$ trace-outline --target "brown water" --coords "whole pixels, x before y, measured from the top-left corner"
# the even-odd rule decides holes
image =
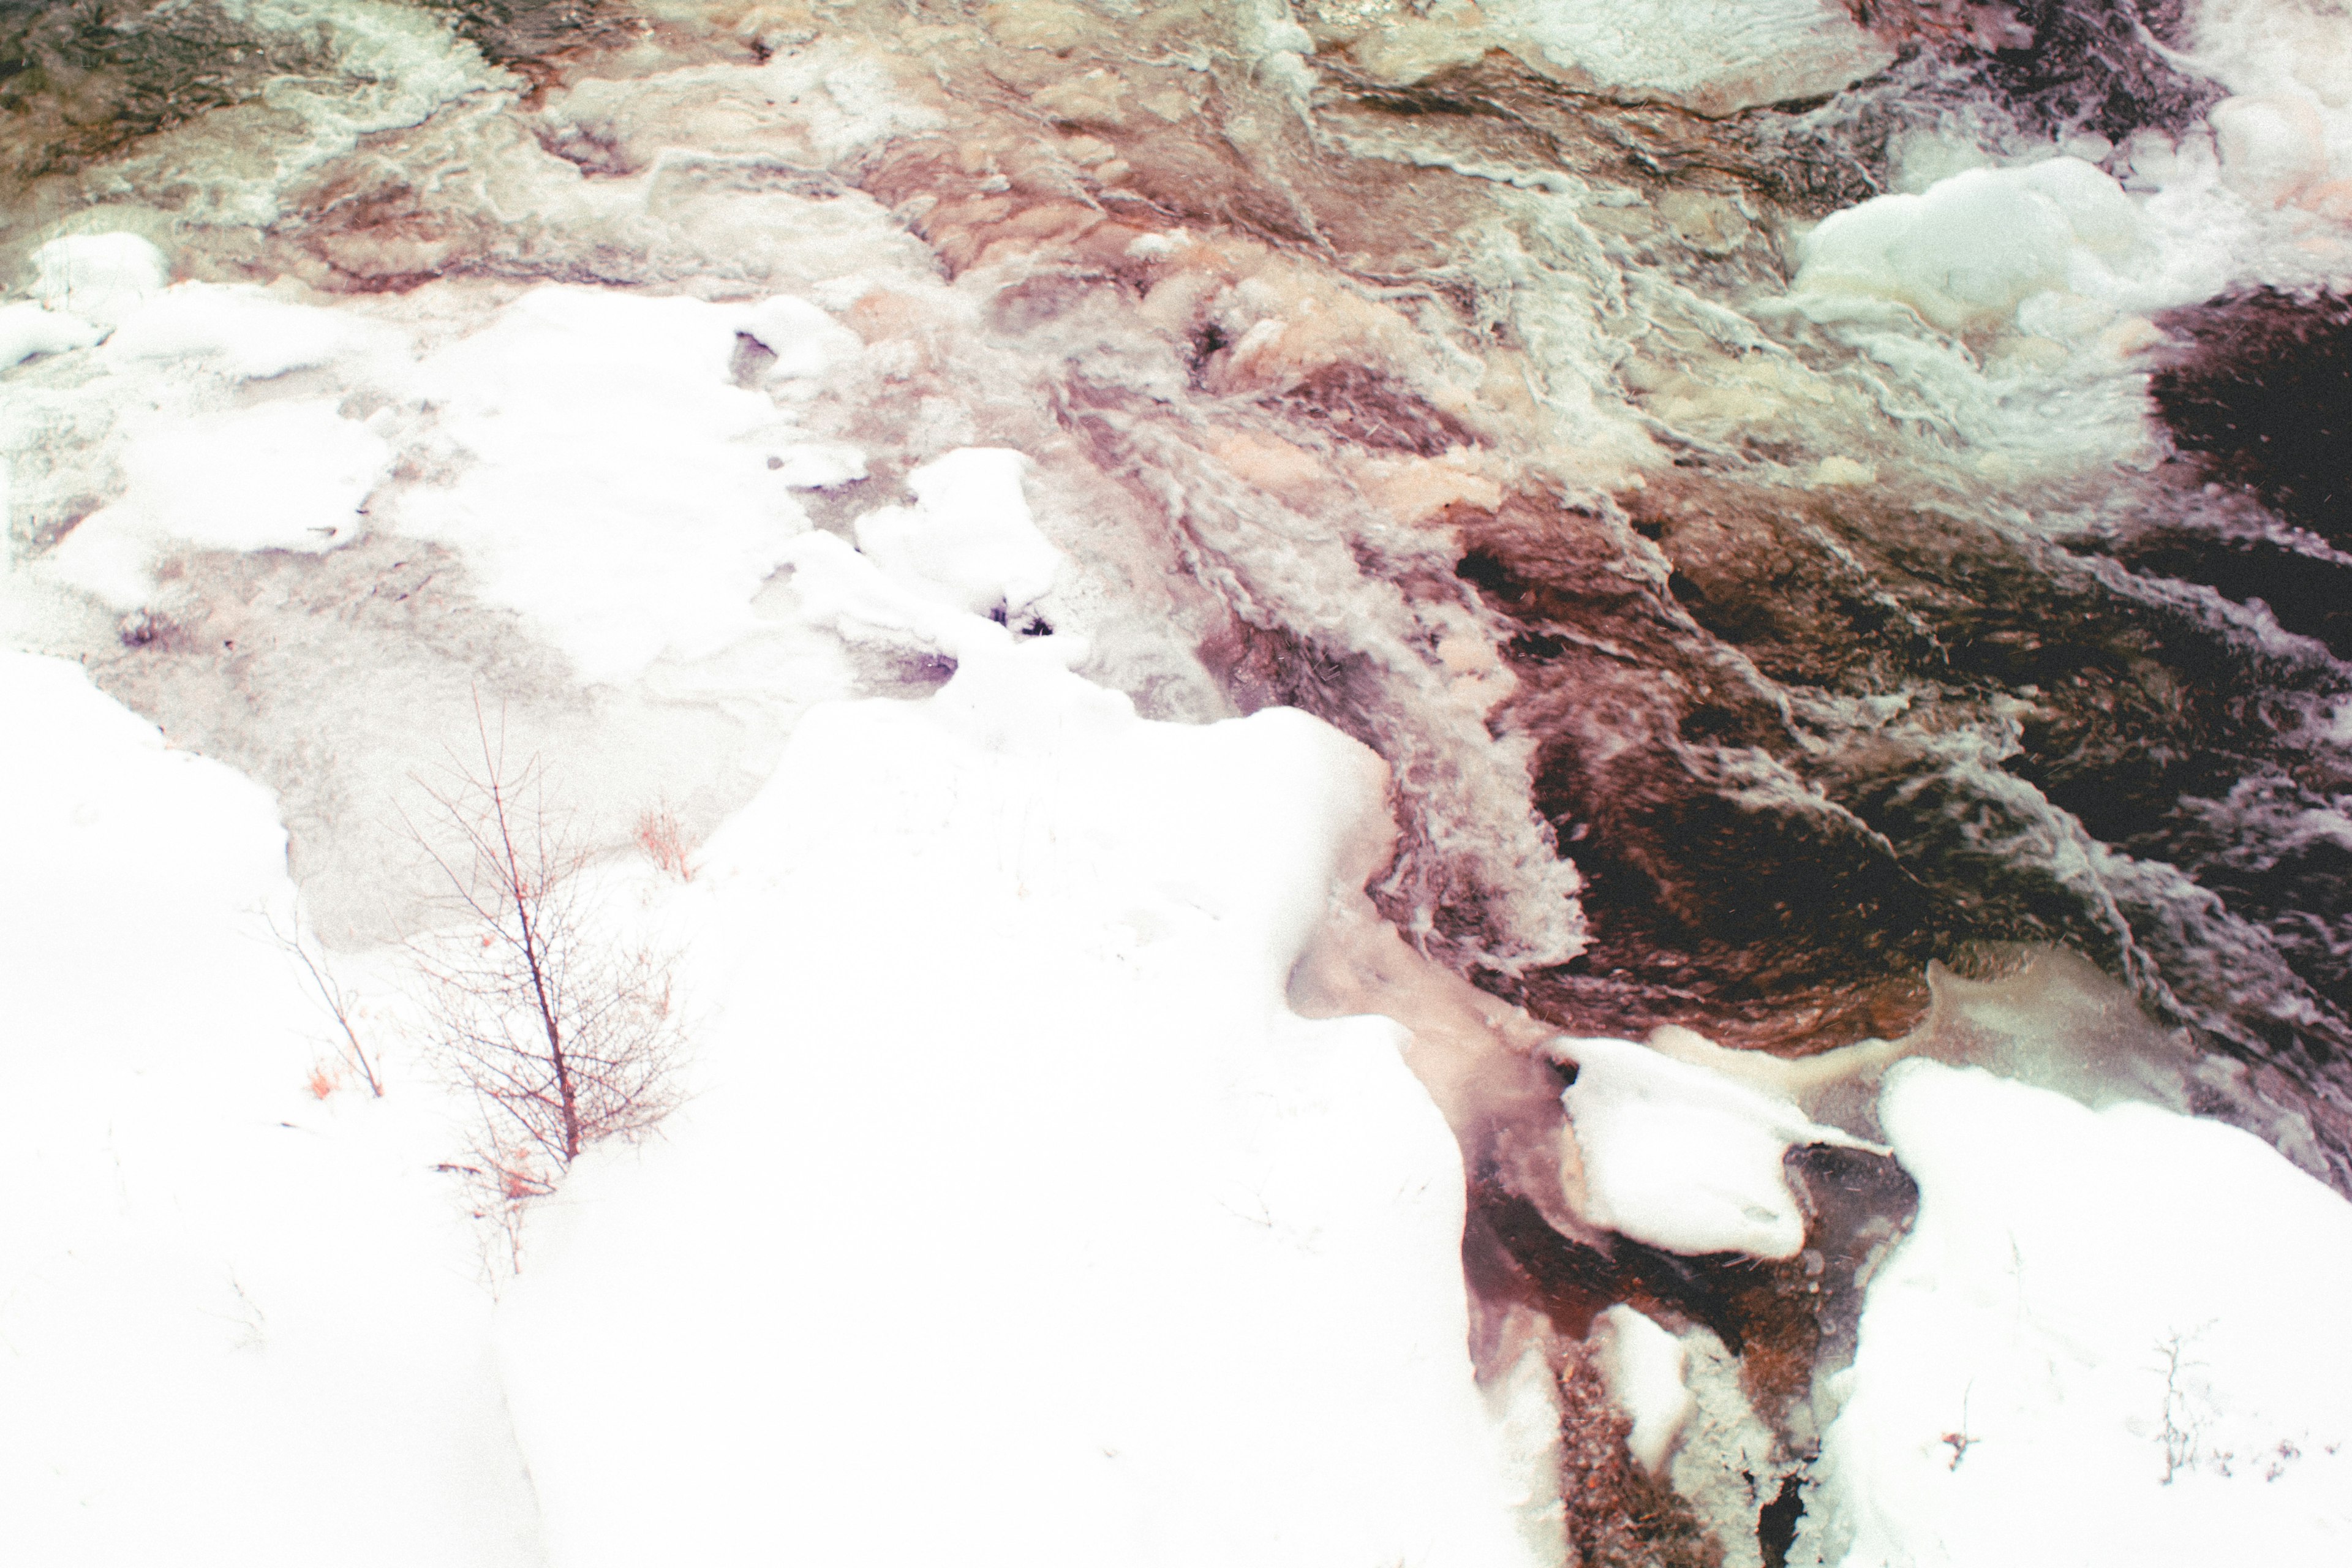
[[[898,356],[840,429],[873,451],[873,477],[814,503],[832,526],[898,494],[898,475],[943,444],[997,441],[1033,452],[1052,503],[1089,515],[1149,614],[1089,671],[1172,719],[1296,704],[1366,742],[1391,764],[1402,839],[1373,900],[1423,957],[1532,1016],[1463,1024],[1479,1085],[1454,1109],[1474,1178],[1465,1259],[1495,1362],[1520,1310],[1572,1342],[1615,1300],[1711,1328],[1738,1353],[1758,1408],[1787,1432],[1816,1368],[1848,1352],[1864,1259],[1906,1213],[1907,1183],[1867,1156],[1806,1157],[1822,1268],[1676,1258],[1574,1233],[1527,1151],[1558,1136],[1557,1086],[1523,1051],[1545,1028],[1635,1036],[1664,1023],[1785,1055],[1906,1033],[1927,1015],[1929,963],[1994,973],[2025,943],[2081,953],[2194,1051],[2248,1065],[2242,1089],[2198,1103],[2274,1131],[2250,1096],[2308,1119],[2297,1154],[2352,1191],[2352,832],[2331,831],[2352,780],[2314,717],[2351,693],[2333,426],[2313,426],[2352,363],[2341,301],[2247,295],[2183,313],[2146,420],[2170,460],[2118,468],[2095,442],[2017,447],[1988,479],[1986,421],[1815,321],[1766,306],[1788,288],[1798,226],[1886,188],[1904,136],[1955,126],[1996,151],[2061,132],[2179,125],[2213,96],[2151,55],[2119,9],[2025,5],[2008,25],[1908,5],[1855,8],[1892,61],[1843,90],[1732,103],[1576,78],[1522,50],[1469,47],[1400,0],[1295,5],[1202,5],[434,4],[268,23],[258,8],[112,3],[0,6],[0,176],[12,258],[66,226],[166,236],[184,272],[367,297],[548,279],[724,295],[754,292],[829,243],[824,215],[888,214],[971,306],[952,322],[885,292],[859,300],[851,325]],[[109,655],[102,679],[149,711],[284,701],[299,671],[268,672],[194,636],[140,635]],[[793,231],[687,227],[769,199],[795,203]],[[398,11],[408,53],[359,50],[360,18]],[[1618,1521],[1599,1561],[1681,1560]],[[474,76],[403,107],[436,47]],[[2228,389],[2268,383],[2305,390],[2249,409]],[[887,103],[887,129],[850,138],[829,128]],[[35,546],[72,526],[64,515],[15,520]],[[644,222],[600,218],[600,191],[642,204]],[[316,101],[376,104],[325,132]]]

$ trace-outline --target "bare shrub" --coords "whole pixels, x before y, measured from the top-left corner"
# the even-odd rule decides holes
[[[635,839],[641,849],[657,868],[684,882],[691,880],[693,873],[688,858],[683,830],[674,810],[665,801],[641,814],[635,825]]]
[[[2163,1484],[2170,1485],[2179,1474],[2195,1466],[2203,1436],[2203,1419],[2192,1401],[2189,1381],[2191,1373],[2204,1364],[2189,1354],[2189,1346],[2205,1331],[2201,1328],[2185,1333],[2175,1330],[2156,1344],[2157,1368],[2164,1377],[2165,1385],[2160,1436],[2165,1459]],[[2221,1456],[2224,1475],[2229,1456]]]
[[[667,958],[610,934],[584,891],[587,848],[547,809],[543,771],[535,760],[513,770],[478,705],[478,759],[455,762],[440,782],[418,781],[434,805],[440,842],[411,827],[447,883],[459,928],[415,944],[415,958],[425,978],[430,1054],[479,1110],[478,1162],[499,1203],[510,1207],[548,1192],[587,1146],[605,1138],[639,1136],[676,1105],[675,1072],[684,1043]]]
[[[358,996],[341,979],[330,957],[309,934],[298,909],[290,929],[280,928],[273,918],[266,918],[269,932],[278,946],[295,961],[307,978],[313,994],[336,1026],[340,1037],[336,1045],[343,1066],[356,1072],[373,1096],[381,1099],[384,1089],[377,1067],[362,1043],[353,1021]],[[336,1075],[322,1068],[314,1072],[310,1088],[323,1100],[336,1085]],[[318,1088],[322,1079],[328,1087]]]

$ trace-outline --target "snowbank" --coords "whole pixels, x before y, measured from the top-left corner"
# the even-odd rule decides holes
[[[517,1567],[535,1562],[536,1510],[487,1356],[490,1311],[470,1233],[432,1166],[447,1137],[430,1099],[320,1099],[307,1089],[320,1023],[260,921],[266,906],[287,919],[283,834],[268,795],[224,766],[166,749],[156,731],[95,690],[78,666],[0,649],[0,987],[9,1016],[0,1038],[0,1096],[21,1111],[0,1158],[0,1506],[14,1558],[67,1568],[141,1563]]]
[[[1022,638],[962,607],[1038,567],[995,454],[930,469],[911,529],[974,524],[921,570],[891,576],[828,536],[808,535],[793,579],[807,613],[955,654],[958,675],[930,700],[828,705],[803,723],[772,784],[708,846],[695,886],[696,993],[709,999],[703,1093],[653,1147],[583,1163],[534,1232],[531,1266],[501,1312],[501,1361],[562,1568],[783,1552],[835,1563],[1349,1564],[1395,1560],[1485,1565],[1536,1561],[1516,1521],[1535,1478],[1515,1468],[1472,1382],[1457,1253],[1464,1196],[1458,1151],[1383,1019],[1300,1020],[1283,1005],[1286,975],[1324,911],[1346,837],[1385,811],[1383,770],[1363,748],[1287,710],[1197,729],[1139,721],[1126,700],[1070,675],[1067,637]]]
[[[1827,1433],[1805,1541],[1790,1560],[1870,1568],[2077,1562],[2316,1564],[2342,1561],[2352,1522],[2352,1353],[2327,1324],[2327,1305],[2352,1295],[2352,1206],[2248,1133],[2140,1104],[2089,1110],[2063,1094],[1918,1059],[1889,1071],[1880,1113],[1899,1158],[1921,1188],[1915,1227],[1871,1284],[1843,1409]]]
[[[452,552],[468,591],[562,650],[573,679],[643,697],[664,660],[725,658],[787,635],[955,668],[930,698],[819,705],[801,720],[772,782],[704,847],[691,885],[646,894],[643,919],[687,936],[699,1096],[647,1147],[595,1152],[530,1220],[520,1278],[494,1309],[451,1180],[431,1169],[464,1144],[415,1061],[386,1100],[305,1097],[317,1018],[250,911],[290,900],[273,802],[226,769],[176,755],[60,663],[8,665],[16,757],[7,808],[32,829],[9,961],[35,1026],[8,1063],[23,1101],[62,1108],[10,1176],[36,1202],[0,1253],[39,1285],[9,1298],[12,1485],[58,1562],[164,1558],[163,1529],[236,1543],[238,1563],[594,1563],[807,1552],[832,1562],[1505,1564],[1539,1561],[1546,1464],[1507,1443],[1473,1383],[1458,1249],[1465,1198],[1458,1149],[1383,1019],[1300,1020],[1284,1004],[1288,971],[1327,911],[1345,843],[1386,825],[1385,773],[1368,750],[1296,711],[1198,728],[1142,721],[1126,698],[1077,678],[1086,639],[1034,633],[1066,565],[1030,517],[1018,452],[950,449],[910,473],[913,506],[868,511],[846,540],[808,528],[793,479],[859,471],[856,450],[806,435],[765,388],[825,374],[859,345],[806,300],[727,305],[578,289],[439,296],[416,316],[185,283],[130,308],[113,336],[26,395],[100,437],[121,488],[16,582],[141,605],[174,592],[173,552],[340,552],[362,533],[426,538]],[[809,694],[751,658],[728,697],[790,722]],[[306,368],[333,378],[331,402],[261,384]],[[76,834],[47,832],[128,789],[139,798]],[[27,460],[28,489],[46,498],[73,479]]]

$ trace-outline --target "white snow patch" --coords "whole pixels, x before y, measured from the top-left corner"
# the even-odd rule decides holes
[[[165,289],[126,317],[106,344],[108,359],[126,363],[197,360],[236,378],[262,379],[328,363],[367,337],[347,314],[277,299],[259,288],[189,282]]]
[[[1637,1240],[1685,1254],[1736,1251],[1769,1258],[1792,1258],[1803,1246],[1803,1221],[1781,1165],[1786,1152],[1797,1143],[1872,1148],[1841,1131],[1811,1122],[1792,1101],[1641,1045],[1620,1040],[1562,1038],[1550,1047],[1558,1058],[1576,1063],[1578,1078],[1562,1095],[1585,1168],[1580,1217]]]
[[[2352,1205],[2246,1132],[2141,1104],[2091,1110],[2062,1095],[1966,1068],[1914,1059],[1887,1074],[1880,1117],[1922,1196],[1913,1229],[1869,1287],[1846,1400],[1827,1435],[1808,1528],[1828,1516],[1805,1557],[1853,1568],[1927,1568],[2012,1563],[2125,1562],[2157,1568],[2223,1563],[2315,1563],[2341,1561],[2352,1521],[2352,1351],[2325,1327],[2328,1304],[2352,1298]]]
[[[1601,1313],[1595,1325],[1600,1370],[1612,1398],[1633,1422],[1627,1446],[1638,1462],[1654,1475],[1661,1470],[1697,1406],[1685,1380],[1685,1345],[1673,1334],[1631,1306],[1618,1305]]]
[[[11,367],[35,356],[67,352],[93,344],[105,337],[104,330],[77,316],[36,303],[21,301],[0,307],[0,369]]]
[[[487,327],[433,353],[420,366],[409,395],[429,412],[407,414],[395,428],[434,458],[434,480],[401,488],[389,526],[450,544],[467,557],[479,595],[530,616],[592,682],[625,680],[662,656],[695,658],[714,653],[757,626],[749,604],[807,521],[767,461],[801,439],[765,395],[734,384],[730,370],[739,333],[759,319],[738,307],[551,286],[524,295]],[[826,474],[846,466],[831,455]]]
[[[908,481],[918,500],[914,507],[884,509],[860,517],[856,529],[859,547],[891,577],[972,614],[1020,611],[1050,590],[1061,556],[1035,528],[1020,486],[1028,458],[1006,449],[968,448],[955,451],[912,471]]]
[[[356,536],[362,505],[391,463],[392,449],[366,426],[339,416],[333,399],[283,402],[206,417],[152,420],[132,441],[123,459],[127,486],[121,500],[84,519],[52,552],[49,563],[62,577],[120,609],[133,609],[153,595],[152,562],[169,542],[212,549],[324,551]]]
[[[148,240],[125,233],[68,236],[45,243],[32,253],[36,274],[33,293],[42,305],[111,328],[166,286],[170,268],[163,253]]]

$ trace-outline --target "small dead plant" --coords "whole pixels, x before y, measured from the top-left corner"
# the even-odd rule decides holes
[[[295,910],[290,928],[279,926],[274,917],[264,917],[272,939],[296,963],[308,979],[312,994],[337,1026],[337,1049],[342,1067],[357,1074],[374,1097],[381,1098],[385,1090],[377,1067],[362,1042],[354,1022],[359,995],[344,983],[330,955],[309,931],[299,909]],[[323,1065],[312,1072],[310,1088],[322,1100],[338,1086],[339,1075]]]
[[[639,815],[635,826],[635,838],[639,847],[656,867],[683,882],[691,881],[693,874],[683,830],[674,809],[664,800]]]
[[[2194,1373],[2205,1364],[2189,1354],[2189,1348],[2210,1324],[2185,1332],[2176,1330],[2156,1343],[2156,1369],[2162,1373],[2165,1385],[2159,1438],[2165,1457],[2164,1485],[2171,1485],[2179,1474],[2196,1466],[2204,1439],[2204,1418],[2194,1399],[2191,1384]],[[2229,1455],[2221,1456],[2224,1474]]]
[[[477,702],[478,757],[456,759],[438,781],[418,780],[433,807],[434,834],[412,826],[412,834],[442,874],[457,920],[454,927],[412,949],[425,981],[430,1054],[456,1086],[471,1096],[479,1114],[473,1162],[494,1203],[509,1211],[551,1191],[584,1149],[602,1139],[640,1136],[673,1109],[683,1036],[667,957],[612,934],[583,883],[589,854],[547,807],[543,771],[535,760],[513,769]]]

